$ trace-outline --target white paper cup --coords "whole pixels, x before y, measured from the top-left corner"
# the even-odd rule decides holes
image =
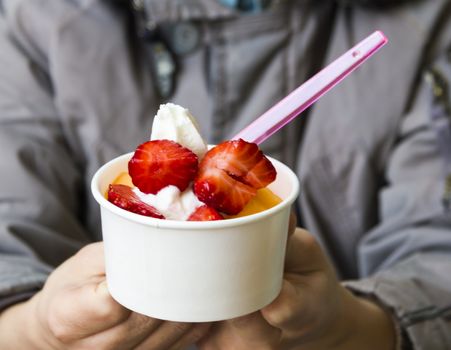
[[[104,196],[110,183],[122,172],[127,171],[127,164],[133,153],[129,153],[112,160],[100,168],[93,177],[91,187],[94,197],[100,205],[108,288],[113,298],[130,310],[159,319],[186,322],[204,322],[228,319],[251,313],[267,305],[277,297],[281,288],[290,208],[299,193],[299,183],[297,177],[288,167],[276,160],[270,158],[277,171],[277,179],[268,187],[282,199],[282,203],[265,211],[245,217],[220,221],[196,222],[162,220],[143,216],[123,210],[107,201]]]

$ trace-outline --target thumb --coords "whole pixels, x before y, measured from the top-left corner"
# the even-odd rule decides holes
[[[98,333],[102,332],[115,326],[126,320],[131,312],[119,304],[111,297],[105,280],[99,283],[94,282],[83,284],[79,286],[61,290],[55,297],[52,302],[52,307],[49,316],[52,330],[55,336],[60,340],[67,343],[85,338]]]
[[[330,270],[331,268],[330,264],[327,258],[319,244],[314,237],[307,231],[300,228],[296,228],[295,232],[290,236],[288,241],[285,262],[285,273],[309,274],[320,271]]]

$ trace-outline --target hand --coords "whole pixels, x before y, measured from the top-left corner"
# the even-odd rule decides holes
[[[27,327],[20,326],[27,331],[28,347],[22,348],[45,349],[138,349],[155,350],[182,349],[195,342],[203,336],[209,328],[210,324],[193,324],[161,321],[128,310],[116,302],[109,294],[105,279],[103,248],[102,242],[87,246],[56,269],[49,277],[42,291],[37,294],[27,302],[7,310],[1,317],[12,321],[26,320]],[[13,349],[21,349],[16,344]]]
[[[288,244],[284,280],[281,292],[275,301],[258,312],[235,319],[214,324],[207,336],[200,341],[199,345],[202,350],[217,350],[226,349],[243,350],[247,349],[276,350],[298,349],[303,350],[322,350],[331,349],[340,350],[367,349],[394,349],[395,334],[391,319],[382,309],[372,302],[356,297],[341,286],[331,266],[313,237],[305,230],[298,229],[290,236]]]

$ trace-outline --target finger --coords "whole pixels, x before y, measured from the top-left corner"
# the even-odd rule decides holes
[[[295,231],[290,237],[288,242],[285,263],[285,272],[293,272],[303,274],[315,272],[329,268],[329,263],[321,248],[314,237],[308,232],[297,227]]]
[[[324,273],[319,273],[308,277],[308,281],[303,280],[301,283],[298,277],[293,275],[287,276],[288,280],[284,280],[283,288],[279,296],[272,303],[261,310],[262,315],[269,324],[283,330],[283,336],[280,343],[289,348],[294,344],[301,345],[300,341],[306,342],[319,336],[324,332],[325,327],[331,319],[338,317],[336,313],[338,299],[338,295],[330,293],[331,288],[326,285],[332,282],[328,275]]]
[[[96,275],[105,275],[104,248],[103,242],[96,242],[88,245],[82,248],[73,258],[76,259],[76,265],[73,267],[80,271],[85,271],[89,276]]]
[[[318,281],[326,278],[324,274],[318,274],[313,277],[316,281],[311,282],[313,287],[306,285],[299,285],[297,281],[284,280],[283,289],[276,300],[261,310],[263,318],[272,326],[283,330],[284,340],[286,341],[294,335],[296,339],[305,338],[318,328],[318,321],[323,320],[322,315],[328,312],[329,308],[329,300],[323,299],[328,297],[333,300],[335,296],[325,296],[320,286],[318,288]]]
[[[194,325],[191,323],[174,322],[170,321],[165,321],[151,334],[147,336],[147,338],[134,348],[140,350],[166,350],[170,349],[172,345],[176,343],[180,340],[186,335],[191,332]]]
[[[64,343],[83,338],[103,331],[113,327],[119,324],[128,318],[130,311],[123,307],[112,298],[108,291],[105,280],[101,284],[93,283],[70,289],[65,289],[55,296],[54,302],[50,305],[49,314],[49,327],[52,332],[58,339]]]
[[[294,332],[297,329],[303,329],[306,331],[310,328],[314,327],[313,320],[321,318],[317,315],[319,310],[327,309],[329,302],[333,302],[334,297],[326,294],[337,281],[333,270],[321,248],[312,235],[306,231],[298,228],[291,238],[287,250],[286,264],[283,285],[279,296],[270,304],[261,310],[262,315],[269,324],[275,327],[281,328],[285,331],[290,330]]]
[[[161,325],[163,321],[145,316],[138,313],[132,312],[128,318],[123,322],[105,331],[86,338],[77,345],[84,348],[90,348],[95,349],[99,348],[112,349],[133,349],[150,335],[152,335]]]
[[[297,228],[293,234],[289,239],[285,262],[285,272],[284,279],[281,291],[276,299],[270,304],[261,310],[264,319],[272,326],[285,330],[295,324],[301,325],[302,318],[307,316],[308,300],[310,294],[308,292],[320,277],[325,274],[324,271],[327,267],[327,262],[322,252],[320,247],[313,236],[303,229]]]
[[[105,275],[104,250],[103,242],[97,242],[85,246],[74,255],[57,268],[55,271],[57,275],[71,276],[72,278],[70,281],[74,284],[78,281],[85,282],[87,278],[91,279],[93,277]],[[50,276],[51,280],[53,275],[55,275],[55,273]]]
[[[267,323],[259,312],[254,313],[241,317],[232,320],[215,323],[207,336],[198,343],[202,349],[220,349],[224,348],[231,349],[264,349],[277,348],[281,335],[281,331],[273,327]]]
[[[79,251],[73,256],[60,265],[49,277],[45,284],[44,289],[50,290],[59,289],[62,287],[74,287],[84,285],[88,281],[100,283],[104,278],[105,274],[104,251],[102,242],[98,242],[86,246]]]
[[[204,337],[207,334],[211,327],[211,323],[200,323],[199,324],[195,324],[192,328],[177,341],[173,344],[172,344],[168,350],[180,350],[185,349],[189,346],[194,344]]]
[[[293,324],[297,324],[297,326],[301,326],[300,322],[296,322],[296,319],[303,315],[303,307],[301,291],[292,283],[290,281],[284,280],[280,294],[272,303],[262,309],[261,312],[262,316],[268,324],[274,327],[285,330],[292,327]]]
[[[280,338],[281,333],[279,329],[273,327],[265,320],[260,312],[254,312],[254,313],[241,317],[231,320],[229,324],[230,324],[236,334],[247,343],[252,344],[277,344]]]

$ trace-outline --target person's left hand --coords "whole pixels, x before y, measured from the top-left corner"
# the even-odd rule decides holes
[[[394,327],[390,318],[379,306],[365,299],[361,299],[348,292],[338,281],[334,271],[315,239],[306,231],[298,228],[289,238],[283,286],[280,294],[274,302],[257,312],[231,320],[215,323],[208,334],[198,344],[201,350],[215,350],[228,349],[241,350],[256,349],[279,350],[298,349],[307,350],[344,349],[348,350],[357,349],[393,349],[395,345]]]

